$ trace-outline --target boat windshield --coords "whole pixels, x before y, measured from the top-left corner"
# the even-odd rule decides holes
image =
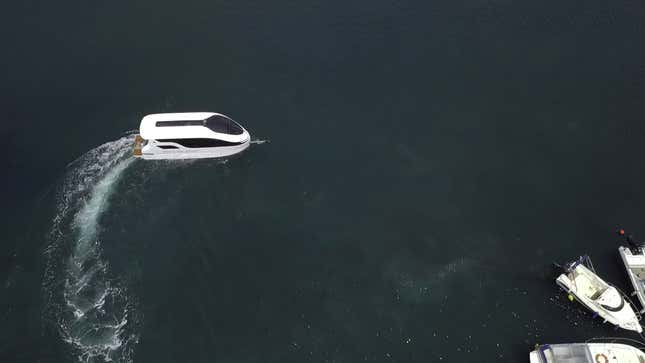
[[[213,115],[204,121],[204,125],[213,131],[219,133],[227,134],[232,135],[239,135],[243,133],[243,128],[230,118],[220,115]]]
[[[588,348],[585,344],[564,344],[562,345],[555,345],[545,346],[541,349],[543,357],[550,363],[594,363]]]

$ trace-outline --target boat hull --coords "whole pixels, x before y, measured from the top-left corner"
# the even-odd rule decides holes
[[[633,254],[629,248],[621,246],[619,249],[619,253],[631,282],[635,293],[637,295],[642,307],[645,308],[645,254]],[[644,308],[641,312],[645,311]]]
[[[645,362],[645,353],[630,345],[615,343],[573,343],[569,344],[561,344],[541,345],[529,353],[529,363],[577,362],[594,363],[614,362],[627,363],[636,363]]]
[[[249,140],[239,145],[231,146],[225,146],[206,148],[191,148],[163,149],[150,145],[144,146],[139,157],[146,160],[171,160],[192,159],[221,158],[228,157],[239,153],[247,149],[250,145],[250,140]]]
[[[625,301],[618,290],[605,282],[592,272],[582,265],[577,265],[575,269],[559,276],[555,282],[564,290],[571,295],[588,309],[595,312],[606,321],[624,329],[638,332],[642,332],[642,328],[638,322],[638,318],[628,301]]]
[[[543,363],[540,359],[539,354],[537,351],[533,351],[529,353],[529,359],[530,363]]]

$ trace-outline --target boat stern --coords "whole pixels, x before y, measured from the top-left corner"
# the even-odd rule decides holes
[[[551,346],[547,344],[545,345],[540,345],[536,344],[535,349],[529,353],[529,359],[530,363],[549,363],[553,362],[553,354],[551,350]]]
[[[572,281],[566,273],[564,273],[557,277],[556,282],[556,284],[562,288],[565,292],[570,293],[573,287],[573,283]]]

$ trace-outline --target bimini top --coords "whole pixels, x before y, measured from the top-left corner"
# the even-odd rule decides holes
[[[195,112],[193,113],[163,113],[146,115],[142,120],[140,126],[140,134],[142,138],[147,140],[205,138],[218,139],[230,142],[246,142],[249,138],[249,134],[243,127],[225,115],[209,112]]]

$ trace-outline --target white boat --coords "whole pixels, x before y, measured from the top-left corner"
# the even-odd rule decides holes
[[[618,250],[634,289],[634,294],[637,295],[642,307],[645,307],[645,251],[641,248],[632,248],[620,246]]]
[[[645,311],[645,246],[641,243],[634,240],[631,235],[625,235],[625,231],[621,229],[619,235],[624,236],[628,246],[620,246],[618,250],[634,290],[633,294],[637,295],[642,307],[644,308],[641,313]]]
[[[135,140],[133,155],[145,159],[185,159],[226,157],[239,153],[250,146],[250,134],[240,125],[230,118],[222,114],[209,112],[191,112],[189,113],[169,113],[151,114],[143,117],[140,126],[140,133]]]
[[[605,322],[609,322],[623,329],[635,331],[641,334],[642,328],[639,322],[640,317],[635,313],[630,304],[619,290],[607,283],[595,274],[588,256],[583,256],[578,260],[568,265],[565,272],[556,279],[556,283],[578,301],[604,319]],[[590,267],[585,266],[585,262]]]
[[[539,346],[529,354],[530,363],[633,363],[645,363],[645,353],[638,349],[629,345],[614,343],[575,343],[571,344],[561,344],[543,345]]]

